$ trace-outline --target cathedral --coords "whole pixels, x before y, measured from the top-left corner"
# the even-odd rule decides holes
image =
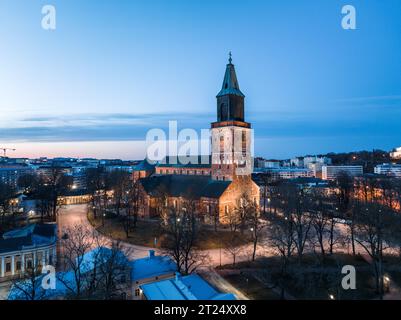
[[[221,89],[217,96],[217,121],[211,124],[211,152],[209,164],[167,164],[158,164],[153,167],[144,162],[139,165],[134,171],[134,179],[138,179],[141,196],[141,202],[139,214],[143,217],[154,217],[160,214],[160,206],[172,206],[178,209],[185,199],[193,199],[196,203],[196,209],[200,219],[206,223],[216,222],[216,217],[221,224],[227,224],[229,214],[235,210],[242,198],[246,197],[257,205],[259,205],[260,194],[258,185],[251,178],[253,165],[252,160],[251,147],[252,141],[251,124],[245,121],[245,96],[240,90],[234,65],[230,54]],[[159,203],[163,198],[163,204]]]

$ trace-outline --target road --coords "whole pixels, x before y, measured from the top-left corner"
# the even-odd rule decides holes
[[[87,219],[87,205],[69,205],[60,209],[58,217],[59,240],[64,233],[63,230],[70,228],[76,225],[80,225],[93,231],[106,245],[111,245],[111,240],[97,233]],[[156,248],[152,248],[123,242],[122,246],[127,250],[131,259],[143,258],[148,255],[149,250],[155,250],[156,254],[161,254],[161,250]],[[232,263],[232,257],[224,252],[224,250],[216,249],[207,250],[210,262],[209,266],[220,266],[220,260],[222,265],[228,264]],[[236,258],[237,262],[248,260],[252,251],[252,244],[247,246],[243,247],[244,254],[240,255]],[[267,251],[259,246],[258,248],[258,252]],[[61,244],[59,249],[62,250]]]

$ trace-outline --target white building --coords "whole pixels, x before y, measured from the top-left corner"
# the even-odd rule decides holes
[[[308,168],[309,164],[316,163],[323,165],[331,165],[332,161],[331,158],[329,158],[325,156],[307,156],[303,157],[297,157],[290,160],[290,162],[291,166]]]
[[[304,167],[308,167],[309,164],[315,164],[313,163],[324,165],[331,165],[332,163],[332,159],[325,156],[305,156],[303,160]]]
[[[385,164],[377,165],[374,169],[374,173],[384,175],[391,176],[399,178],[401,178],[401,164],[397,164],[383,163]]]
[[[56,224],[31,224],[19,229],[17,229],[4,233],[0,240],[0,282],[9,281],[24,276],[25,270],[34,269],[40,272],[43,266],[48,265],[55,265],[57,256],[56,251],[56,243],[57,239]]]
[[[313,171],[310,170],[306,168],[300,168],[284,167],[281,167],[277,168],[271,168],[257,169],[255,170],[255,174],[271,173],[272,178],[276,180],[301,178],[314,177],[313,175]]]
[[[313,172],[313,176],[317,178],[321,178],[322,176],[322,169],[323,165],[322,163],[312,162],[314,163],[309,163],[307,164],[307,168]]]
[[[322,167],[322,179],[325,180],[335,180],[341,173],[345,173],[349,175],[350,176],[355,176],[363,174],[363,167],[361,166],[330,166],[326,165]]]
[[[255,161],[255,167],[258,168],[279,168],[280,166],[280,161],[278,160],[268,160],[261,158],[256,158]]]
[[[290,159],[290,164],[291,166],[300,167],[304,167],[304,158],[302,157],[298,157]]]
[[[20,177],[27,174],[31,174],[33,172],[31,167],[30,166],[22,165],[1,165],[0,168],[0,182],[16,186],[19,178]]]
[[[398,148],[394,150],[394,151],[390,153],[391,158],[398,160],[401,159],[401,147]]]

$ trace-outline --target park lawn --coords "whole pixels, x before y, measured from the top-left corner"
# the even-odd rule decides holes
[[[367,300],[376,298],[375,291],[373,285],[373,275],[370,269],[360,269],[356,267],[356,290],[344,290],[341,286],[341,281],[343,276],[339,270],[337,274],[334,277],[332,273],[323,271],[319,272],[315,271],[307,271],[300,273],[294,273],[285,279],[285,287],[287,292],[298,299],[303,300],[328,300],[330,294],[334,295],[336,300]]]
[[[92,226],[94,227],[102,234],[116,240],[120,240],[129,243],[143,246],[154,247],[154,242],[156,237],[158,242],[161,240],[160,237],[160,225],[154,222],[142,220],[138,220],[136,228],[129,232],[129,236],[127,239],[126,233],[123,226],[123,222],[119,218],[105,219],[103,227],[101,218],[94,219],[93,215],[89,214],[88,219]],[[158,243],[157,248],[161,245]]]
[[[246,276],[239,274],[233,274],[231,275],[225,275],[224,278],[240,291],[241,291],[252,300],[279,300],[281,297],[272,290],[251,275]]]
[[[151,220],[138,220],[136,228],[130,231],[128,239],[123,226],[123,222],[118,217],[105,219],[103,227],[101,218],[94,219],[93,214],[88,214],[88,219],[92,226],[96,228],[101,233],[114,239],[119,240],[133,244],[142,246],[162,248],[166,247],[166,237],[159,221]],[[231,238],[231,232],[225,231],[217,231],[206,228],[202,228],[199,232],[199,237],[195,247],[200,250],[217,249],[224,246]],[[245,236],[239,234],[235,236],[241,237],[246,240]],[[157,239],[156,246],[155,245],[155,238]]]
[[[199,237],[196,246],[199,249],[215,249],[224,248],[228,242],[232,240],[232,233],[229,231],[217,231],[206,228],[202,228],[199,232]],[[250,241],[245,235],[241,235],[238,231],[235,236],[240,238],[244,244]]]
[[[282,280],[286,292],[297,299],[304,300],[328,300],[330,293],[334,295],[336,299],[353,300],[366,299],[374,299],[376,296],[374,288],[374,278],[371,266],[361,257],[344,254],[327,255],[324,259],[317,260],[317,255],[306,255],[300,264],[295,256],[290,263],[288,275]],[[272,283],[273,281],[280,278],[281,261],[279,257],[264,257],[256,259],[254,262],[249,261],[239,262],[235,266],[229,265],[221,267],[224,269],[236,269],[242,271],[244,275],[248,276],[258,272],[268,273]],[[343,290],[341,286],[342,275],[341,270],[343,265],[353,265],[356,269],[356,290]]]

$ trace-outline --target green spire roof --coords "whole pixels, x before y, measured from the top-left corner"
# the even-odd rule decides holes
[[[225,74],[221,91],[218,93],[217,97],[223,96],[226,95],[237,95],[243,97],[244,97],[244,94],[240,91],[238,81],[237,79],[234,65],[232,63],[232,56],[230,51],[229,56],[229,62],[226,67],[226,71]]]

